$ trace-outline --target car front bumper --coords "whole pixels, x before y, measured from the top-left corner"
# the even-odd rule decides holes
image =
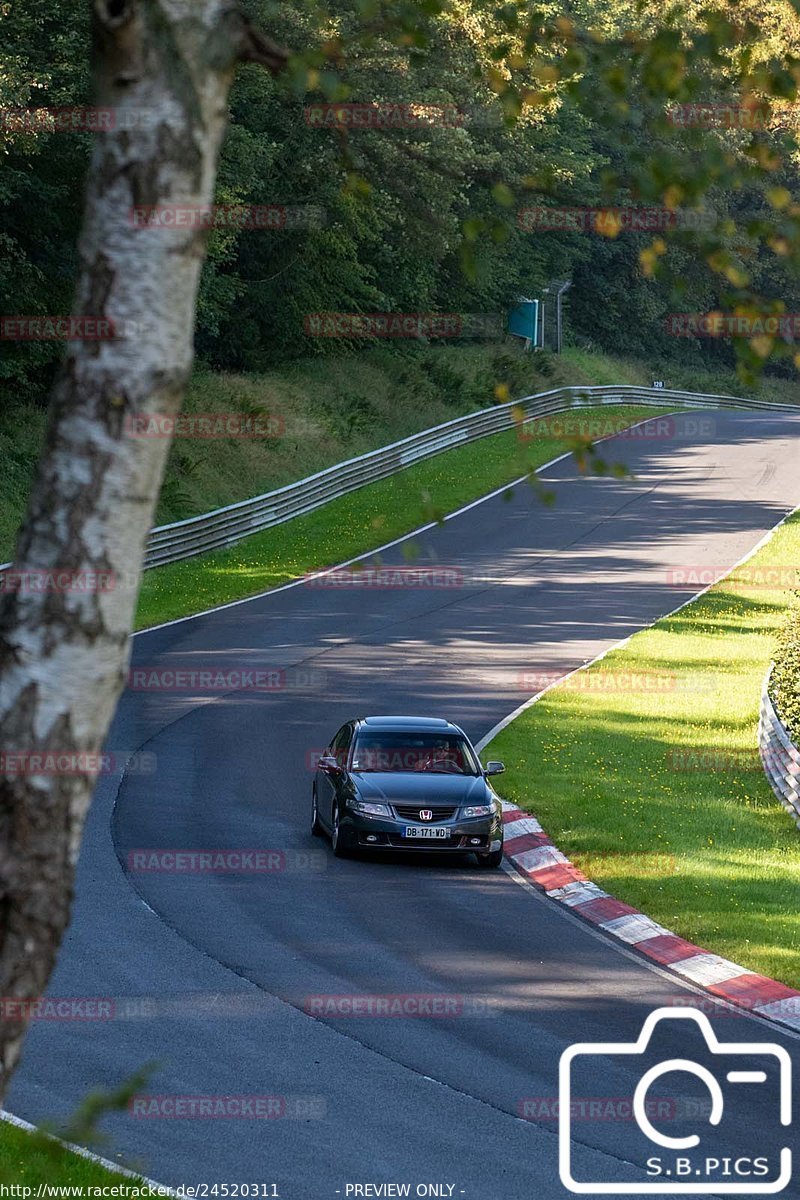
[[[499,816],[451,820],[439,822],[434,821],[424,827],[447,830],[447,837],[419,838],[406,837],[404,830],[412,824],[404,819],[367,817],[348,808],[340,823],[340,831],[351,845],[372,850],[426,852],[486,853],[502,848],[502,822]],[[423,822],[417,822],[418,828]]]

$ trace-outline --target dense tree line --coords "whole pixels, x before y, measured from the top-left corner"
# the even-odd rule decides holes
[[[532,19],[525,4],[463,0],[417,6],[404,34],[403,7],[384,8],[377,0],[339,0],[329,11],[298,0],[251,0],[253,17],[298,56],[280,80],[252,66],[243,68],[231,93],[231,126],[223,151],[216,194],[220,204],[285,208],[279,228],[213,229],[199,299],[196,344],[202,360],[221,368],[259,370],[296,356],[356,349],[359,339],[309,337],[303,321],[316,312],[434,312],[504,314],[517,295],[536,296],[553,279],[571,279],[570,330],[606,350],[687,361],[732,360],[731,340],[671,336],[663,321],[670,312],[702,312],[753,303],[800,311],[793,236],[798,167],[793,106],[796,82],[786,50],[797,44],[800,25],[790,0],[738,5],[727,29],[712,30],[684,79],[669,79],[670,63],[685,24],[701,20],[696,4],[684,4],[680,20],[655,5],[623,0],[543,4],[535,20],[551,27],[531,55]],[[10,315],[70,312],[83,181],[93,134],[20,128],[18,110],[89,105],[89,4],[70,0],[55,8],[41,0],[13,0],[0,6],[0,312]],[[702,211],[702,230],[671,230],[665,255],[657,231],[617,229],[613,216],[594,229],[542,228],[540,208],[664,208],[665,201],[676,209]],[[0,367],[0,381],[42,397],[62,348],[55,342],[5,342]],[[697,103],[752,107],[753,121],[716,115],[707,129],[687,106]],[[619,41],[617,72],[593,54],[592,38]],[[746,341],[744,360],[764,358],[764,346]],[[586,47],[578,44],[572,20],[591,33]],[[337,103],[365,105],[354,118]],[[647,58],[641,47],[659,44],[659,57]],[[671,109],[666,94],[681,95],[680,109]]]

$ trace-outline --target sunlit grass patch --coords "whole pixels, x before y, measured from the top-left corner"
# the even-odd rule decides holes
[[[108,1170],[99,1164],[74,1153],[55,1141],[37,1132],[32,1133],[4,1121],[0,1121],[0,1185],[37,1188],[41,1184],[73,1185],[81,1187],[92,1186],[120,1186],[132,1189],[118,1194],[134,1194],[134,1189],[141,1185],[141,1181]]]
[[[757,724],[761,690],[788,598],[785,590],[753,584],[753,568],[797,563],[800,552],[800,515],[787,522],[746,565],[678,613],[635,635],[627,644],[547,694],[495,738],[485,755],[507,762],[502,794],[536,815],[558,846],[598,884],[675,932],[754,971],[800,987],[800,833],[772,793],[761,768],[757,746]]]

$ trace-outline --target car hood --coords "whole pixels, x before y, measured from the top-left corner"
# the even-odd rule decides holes
[[[365,800],[382,801],[392,803],[424,803],[430,807],[487,803],[494,796],[482,776],[466,776],[429,772],[410,773],[394,772],[353,772],[352,779],[360,795]]]

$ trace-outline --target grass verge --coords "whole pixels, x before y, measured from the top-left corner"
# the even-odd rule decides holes
[[[259,438],[208,438],[176,437],[171,446],[154,524],[170,523],[274,489],[344,460],[494,403],[495,387],[504,386],[515,397],[559,386],[570,368],[549,355],[525,355],[514,346],[494,345],[468,346],[431,345],[407,347],[378,346],[351,357],[302,360],[263,374],[218,373],[198,365],[192,376],[182,408],[186,414],[274,415],[282,420],[282,436]],[[46,415],[44,407],[5,393],[0,383],[0,560],[10,558],[44,435]]]
[[[226,550],[150,570],[144,574],[135,627],[144,628],[272,588],[311,571],[365,553],[522,476],[574,445],[573,440],[539,434],[524,442],[513,429],[443,453],[270,530],[261,532]],[[581,420],[597,417],[600,429],[632,423],[664,411],[651,407],[606,406],[580,409]]]
[[[288,484],[343,460],[492,404],[499,392],[516,398],[566,385],[629,384],[647,385],[661,377],[668,387],[800,402],[800,381],[766,377],[747,390],[732,371],[679,367],[607,355],[598,348],[566,347],[562,356],[523,353],[518,345],[508,340],[499,344],[376,345],[352,355],[315,357],[282,364],[265,373],[218,372],[199,364],[192,375],[182,409],[186,414],[273,414],[283,419],[284,434],[273,438],[175,438],[171,446],[155,519],[157,525],[184,519]],[[44,437],[46,415],[44,397],[37,403],[20,396],[0,379],[0,563],[10,559]]]
[[[756,740],[760,693],[789,597],[787,590],[759,585],[753,569],[797,563],[800,552],[800,514],[788,521],[752,559],[680,612],[635,635],[628,644],[544,696],[495,738],[485,756],[506,761],[503,795],[537,816],[556,844],[596,883],[678,934],[749,969],[800,988],[800,835],[772,792],[761,769]]]
[[[74,1153],[57,1142],[39,1132],[29,1132],[6,1121],[0,1121],[0,1184],[8,1186],[25,1186],[37,1189],[40,1184],[72,1185],[81,1187],[119,1185],[131,1189],[123,1194],[134,1196],[139,1185],[136,1179],[113,1172],[92,1161]]]

